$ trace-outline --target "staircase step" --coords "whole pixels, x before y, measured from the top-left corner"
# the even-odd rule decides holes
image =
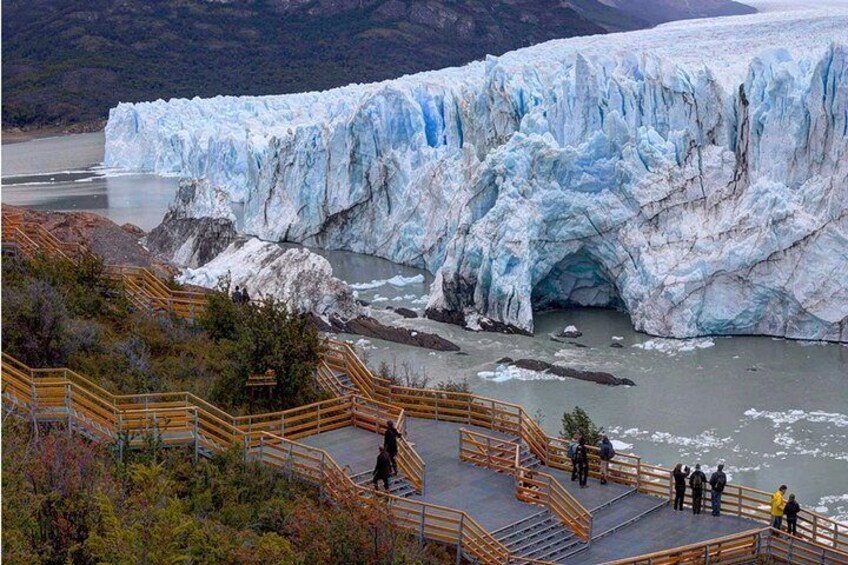
[[[531,522],[537,521],[549,514],[549,510],[542,510],[534,514],[527,516],[507,525],[497,529],[491,532],[493,536],[499,539],[502,536],[507,536],[518,528],[522,527]]]
[[[592,540],[596,540],[611,534],[636,522],[648,515],[668,505],[668,501],[651,497],[646,495],[637,497],[628,497],[618,503],[606,507],[594,515],[593,533]]]
[[[522,555],[536,559],[540,559],[540,555],[554,554],[568,549],[580,541],[560,523],[556,536],[553,536],[546,540],[542,543],[536,544],[527,549],[520,551]]]
[[[558,523],[551,521],[542,526],[529,532],[526,535],[516,538],[511,542],[506,544],[510,550],[520,554],[524,554],[528,551],[537,547],[540,543],[544,543],[561,535],[562,526]]]
[[[550,511],[544,510],[542,512],[529,517],[522,523],[516,523],[513,527],[506,531],[500,533],[496,535],[497,539],[506,545],[508,545],[529,535],[532,530],[537,529],[550,522],[552,518]]]

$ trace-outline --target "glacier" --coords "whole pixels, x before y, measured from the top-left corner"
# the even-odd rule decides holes
[[[678,22],[643,31],[553,41],[458,67],[316,93],[258,97],[229,97],[122,104],[111,110],[106,130],[106,165],[204,180],[187,212],[196,216],[230,215],[217,204],[222,190],[241,208],[240,231],[260,238],[371,254],[436,273],[426,313],[434,319],[532,333],[534,310],[571,305],[614,307],[627,310],[636,329],[662,337],[757,334],[847,342],[848,330],[848,1],[758,1],[756,15]]]

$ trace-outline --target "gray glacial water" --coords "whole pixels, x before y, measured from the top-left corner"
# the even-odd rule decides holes
[[[683,341],[661,340],[633,331],[626,314],[609,310],[579,309],[541,314],[537,318],[537,334],[532,337],[477,333],[423,319],[404,320],[386,310],[385,306],[405,306],[422,312],[432,277],[428,273],[355,253],[318,251],[329,259],[337,277],[357,285],[360,298],[370,302],[374,317],[416,329],[436,332],[462,346],[462,354],[435,352],[351,336],[341,336],[356,343],[374,367],[381,361],[426,372],[432,382],[465,378],[475,393],[521,404],[538,416],[549,433],[558,433],[562,411],[580,405],[617,440],[627,444],[647,461],[660,464],[727,462],[732,480],[770,491],[785,481],[803,504],[848,522],[848,346],[797,342],[761,337],[713,338]],[[176,180],[148,175],[126,175],[101,169],[103,134],[84,134],[3,146],[3,202],[59,210],[92,210],[121,223],[129,221],[148,229],[158,224],[176,188]],[[638,386],[613,388],[569,379],[549,379],[536,373],[497,369],[495,361],[505,356],[535,358],[581,368],[606,371],[634,380]],[[550,337],[570,324],[584,333],[574,341],[586,347],[552,341]]]
[[[149,174],[137,174],[105,169],[101,166],[104,152],[104,133],[93,133],[44,138],[18,143],[2,145],[2,203],[31,207],[39,209],[63,211],[91,211],[105,216],[120,224],[130,222],[148,231],[160,222],[177,186],[177,178],[165,178]]]

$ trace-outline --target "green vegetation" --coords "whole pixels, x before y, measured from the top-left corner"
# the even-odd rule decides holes
[[[58,428],[41,427],[35,430],[21,418],[7,417],[2,427],[2,541],[4,562],[35,564],[129,564],[144,563],[265,564],[349,563],[354,564],[432,564],[453,562],[444,547],[420,544],[388,523],[386,511],[319,503],[316,488],[289,480],[265,466],[244,462],[237,450],[193,464],[190,452],[151,445],[120,460],[108,446],[96,445]]]
[[[534,3],[497,2],[335,1],[280,2],[271,0],[212,2],[187,0],[3,0],[2,124],[4,128],[76,123],[103,119],[116,103],[197,96],[278,94],[326,89],[351,83],[383,80],[414,72],[455,65],[550,39],[583,34],[602,33],[602,29],[557,0]]]
[[[572,412],[564,411],[562,418],[562,429],[559,436],[564,439],[571,439],[577,432],[582,433],[588,445],[595,445],[600,441],[601,437],[604,433],[604,428],[598,426],[592,421],[587,412],[577,405]]]
[[[190,391],[232,412],[284,409],[320,399],[320,394],[312,386],[311,376],[318,360],[320,341],[317,332],[307,319],[288,311],[282,303],[270,299],[237,307],[224,292],[213,294],[208,312],[196,327],[175,319],[132,310],[120,287],[106,276],[102,262],[88,258],[78,264],[56,259],[42,258],[32,261],[3,261],[3,351],[36,368],[67,366],[115,393],[140,393],[158,391]],[[267,369],[275,370],[277,385],[266,394],[251,396],[244,385],[250,375],[265,373]]]

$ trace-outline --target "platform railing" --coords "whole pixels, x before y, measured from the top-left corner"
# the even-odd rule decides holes
[[[396,415],[396,425],[403,427],[405,423],[402,411],[392,406],[390,411],[375,414],[374,409],[384,405],[365,398],[362,404],[354,405],[352,398],[336,399],[280,413],[250,417],[233,417],[207,403],[194,404],[195,397],[188,393],[168,393],[144,395],[114,395],[67,369],[33,369],[3,353],[1,365],[3,402],[6,408],[22,412],[39,421],[65,421],[69,430],[85,431],[92,439],[116,442],[120,449],[141,446],[147,436],[166,446],[193,446],[196,457],[237,447],[243,451],[245,459],[261,462],[316,485],[322,494],[338,503],[374,505],[376,501],[387,506],[399,527],[427,539],[455,545],[458,554],[487,565],[523,564],[530,565],[553,565],[548,562],[526,559],[514,554],[465,512],[416,500],[397,497],[355,485],[351,479],[328,453],[266,430],[267,422],[289,422],[289,429],[297,427],[296,433],[306,433],[304,423],[308,420],[310,429],[318,430],[318,413],[333,419],[338,415],[337,405],[347,403],[355,411],[362,406],[369,406],[357,414],[357,421],[364,422],[373,417],[372,425]],[[314,418],[304,418],[302,413],[312,413]]]
[[[521,466],[519,443],[460,428],[459,433],[459,451],[461,460],[499,472],[511,474],[515,477],[516,487],[516,498],[524,502],[544,506],[568,529],[573,532],[585,543],[590,543],[592,535],[592,514],[551,475],[538,470]]]
[[[327,340],[340,366],[357,366],[358,377],[352,381],[360,388],[359,382],[365,382],[365,389],[379,393],[383,400],[401,407],[412,417],[469,424],[498,431],[522,439],[545,466],[571,471],[571,462],[567,456],[567,440],[548,436],[537,423],[521,406],[468,393],[458,393],[398,386],[372,374],[358,359],[349,344]],[[672,500],[674,495],[672,471],[668,468],[643,462],[638,455],[619,452],[610,465],[609,481],[633,487],[640,493]],[[771,493],[740,485],[728,484],[723,494],[722,512],[767,524],[771,523],[770,509]],[[808,509],[799,514],[798,533],[801,538],[848,552],[848,526]],[[595,446],[588,446],[591,477],[600,477],[599,449]],[[710,510],[710,492],[707,484],[703,500],[704,509]],[[691,493],[687,492],[686,505],[691,506]]]

